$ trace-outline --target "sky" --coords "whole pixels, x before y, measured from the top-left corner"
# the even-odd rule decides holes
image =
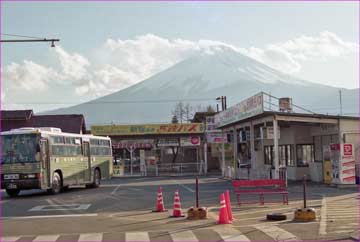
[[[344,88],[359,88],[359,8],[357,2],[252,2],[62,2],[1,2],[1,39],[14,39],[10,34],[61,39],[55,48],[51,48],[49,43],[2,43],[1,48],[2,64],[1,103],[2,109],[13,109],[30,108],[36,111],[42,111],[76,104],[118,91],[141,81],[181,61],[190,56],[215,45],[226,45],[241,53],[249,56],[278,70],[309,81]]]

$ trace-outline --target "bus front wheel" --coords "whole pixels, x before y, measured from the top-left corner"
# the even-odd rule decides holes
[[[55,172],[53,175],[52,183],[52,187],[47,191],[51,194],[57,194],[61,192],[62,188],[62,181],[60,176],[58,172]]]
[[[17,197],[20,192],[20,190],[18,189],[6,189],[6,193],[10,196],[8,197]]]

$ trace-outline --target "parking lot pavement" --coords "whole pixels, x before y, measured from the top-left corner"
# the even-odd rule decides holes
[[[179,189],[182,208],[184,213],[190,207],[195,205],[195,179],[191,177],[181,177],[143,178],[119,178],[104,182],[100,188],[96,189],[75,188],[60,194],[52,196],[40,191],[29,191],[22,194],[17,199],[10,199],[3,195],[2,206],[3,219],[2,223],[4,239],[9,241],[32,240],[63,241],[68,240],[77,241],[90,240],[94,241],[125,240],[160,241],[207,240],[214,241],[235,239],[265,241],[311,239],[351,239],[357,220],[351,217],[339,220],[340,214],[346,214],[357,213],[356,206],[358,200],[356,189],[339,189],[317,184],[308,184],[308,205],[316,208],[318,217],[316,221],[308,223],[296,223],[292,221],[294,209],[302,206],[301,184],[294,183],[289,185],[289,205],[266,203],[279,197],[265,197],[265,205],[261,206],[256,203],[239,207],[236,203],[236,199],[232,193],[231,198],[235,221],[230,225],[216,225],[219,205],[219,195],[227,189],[231,190],[231,182],[214,177],[200,178],[200,206],[208,207],[209,215],[207,220],[191,221],[184,218],[169,218],[175,189]],[[158,186],[162,186],[165,206],[169,211],[165,213],[151,213],[155,206]],[[266,213],[279,212],[288,215],[288,220],[275,222],[268,222],[264,220]]]

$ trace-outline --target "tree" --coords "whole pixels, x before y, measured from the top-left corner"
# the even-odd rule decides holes
[[[189,104],[185,104],[182,102],[180,102],[176,104],[172,113],[173,116],[176,116],[177,120],[181,123],[186,122],[190,122],[194,115],[194,108]]]

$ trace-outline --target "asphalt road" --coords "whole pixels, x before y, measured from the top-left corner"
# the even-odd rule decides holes
[[[208,219],[204,220],[192,221],[185,218],[170,218],[174,192],[178,189],[180,194],[181,204],[184,214],[189,207],[195,206],[195,179],[191,177],[159,177],[134,178],[117,178],[103,182],[101,187],[96,189],[74,188],[57,195],[48,195],[44,192],[35,190],[22,192],[18,198],[8,198],[6,193],[2,191],[1,209],[2,219],[2,241],[129,241],[220,241],[224,240],[241,241],[245,240],[250,241],[327,240],[337,240],[342,239],[352,241],[359,226],[358,196],[357,189],[340,189],[317,184],[308,184],[308,205],[316,209],[318,217],[316,221],[307,223],[292,222],[294,209],[302,206],[302,184],[289,184],[289,205],[266,203],[274,200],[281,201],[281,196],[265,196],[265,206],[260,206],[255,198],[254,204],[237,206],[235,196],[231,194],[232,207],[235,219],[231,225],[216,225],[219,206],[219,195],[227,189],[232,190],[230,181],[212,177],[200,177],[200,206],[208,207]],[[155,213],[151,212],[155,207],[158,186],[163,188],[164,205],[170,211],[162,213]],[[270,222],[264,220],[266,213],[279,212],[287,215],[288,219],[284,221]]]

